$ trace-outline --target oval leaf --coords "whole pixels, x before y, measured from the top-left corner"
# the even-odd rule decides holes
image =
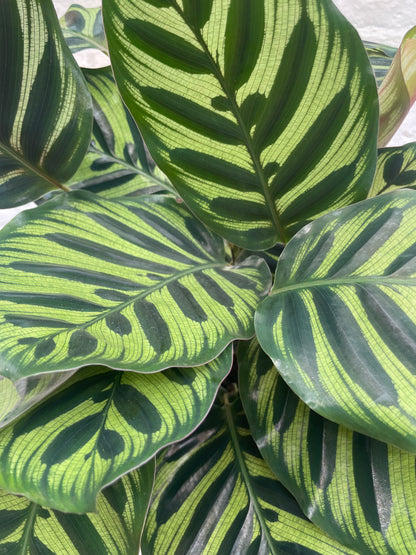
[[[140,538],[153,485],[154,475],[154,460],[146,465],[122,478],[107,488],[97,498],[97,512],[84,515],[67,514],[42,507],[23,497],[17,497],[0,490],[0,553],[17,554],[37,553],[42,554],[88,555],[110,553],[116,555],[137,555],[140,545]]]
[[[11,2],[0,2],[0,180],[0,208],[8,208],[21,205],[40,197],[49,191],[58,188],[73,175],[80,164],[87,150],[91,136],[92,118],[91,98],[80,70],[76,64],[63,38],[53,5],[50,0],[18,0]]]
[[[305,518],[295,500],[276,478],[261,457],[252,438],[238,396],[230,393],[223,395],[223,404],[216,403],[207,418],[194,434],[181,443],[170,446],[159,459],[153,497],[143,537],[142,551],[144,555],[159,553],[182,555],[251,553],[262,554],[295,553],[313,555],[355,554],[330,538]]]
[[[44,372],[76,368],[88,364],[103,364],[120,369],[130,369],[144,372],[160,370],[172,366],[197,366],[213,359],[234,339],[251,337],[254,333],[253,319],[255,308],[270,286],[270,273],[265,262],[254,256],[239,264],[231,265],[226,261],[223,240],[209,231],[172,198],[149,196],[120,202],[108,201],[85,191],[61,195],[36,209],[24,212],[0,232],[0,374],[13,379]]]
[[[160,449],[192,432],[205,416],[212,404],[219,386],[231,368],[232,349],[228,348],[221,356],[205,366],[182,369],[173,368],[154,374],[112,371],[104,367],[90,367],[79,372],[43,403],[0,431],[0,485],[9,492],[23,494],[35,502],[61,511],[82,513],[94,510],[98,492],[121,475],[144,463]]]
[[[299,232],[287,246],[279,260],[272,294],[259,307],[256,317],[256,329],[260,343],[289,385],[310,407],[329,419],[376,438],[416,453],[416,406],[414,402],[416,391],[416,248],[416,191],[405,190],[371,199],[324,216]]]
[[[277,242],[285,242],[305,223],[332,208],[345,205],[365,197],[374,172],[378,106],[376,86],[364,48],[356,32],[330,2],[294,0],[287,2],[248,0],[211,0],[199,3],[138,0],[103,0],[103,13],[112,64],[121,94],[137,122],[152,155],[194,213],[214,230],[234,243],[249,249],[260,250],[272,247]]]
[[[410,143],[405,145],[397,147],[390,147],[379,149],[376,172],[373,183],[368,196],[370,197],[402,188],[416,188],[416,143]]]
[[[306,515],[317,525],[337,540],[362,554],[410,553],[415,546],[416,500],[415,456],[402,450],[354,432],[327,420],[310,410],[289,388],[279,375],[269,358],[259,347],[256,340],[249,343],[241,341],[238,354],[241,395],[253,436],[263,456],[270,467],[297,499]]]

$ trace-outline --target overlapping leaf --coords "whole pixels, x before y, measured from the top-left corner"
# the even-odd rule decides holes
[[[103,0],[103,13],[112,64],[121,94],[137,122],[152,155],[195,214],[216,231],[234,243],[249,249],[262,250],[287,240],[305,223],[332,208],[345,205],[365,197],[374,172],[376,151],[377,90],[365,51],[355,31],[330,2],[297,0],[286,2],[247,0],[212,0],[198,3],[181,0]]]
[[[14,207],[36,199],[51,190],[58,188],[73,175],[86,153],[91,136],[92,118],[91,99],[81,72],[74,60],[63,38],[53,5],[50,0],[18,0],[0,3],[0,208]]]
[[[416,453],[416,406],[414,402],[416,391],[416,192],[410,189],[373,198],[324,216],[306,227],[294,237],[280,257],[271,296],[261,303],[256,314],[256,330],[260,343],[289,385],[310,407],[329,419],[386,442]]]
[[[143,536],[142,553],[146,555],[159,553],[199,555],[258,553],[288,553],[333,555],[355,553],[332,539],[306,519],[292,496],[275,477],[261,457],[251,436],[241,404],[235,393],[226,393],[223,397],[223,404],[217,401],[208,417],[195,433],[182,442],[169,447],[159,459],[153,497]]]
[[[181,369],[172,368],[155,374],[113,371],[104,367],[91,367],[81,370],[45,401],[0,431],[0,486],[11,492],[23,494],[33,501],[62,511],[75,512],[94,511],[97,493],[107,484],[146,461],[160,449],[192,432],[205,416],[214,400],[219,385],[231,368],[231,346],[222,355],[210,363],[201,367]]]
[[[405,145],[397,147],[390,147],[379,149],[378,159],[376,171],[373,183],[369,192],[369,197],[392,191],[401,188],[416,188],[416,143],[410,143]]]
[[[97,512],[84,515],[67,514],[41,507],[22,497],[17,497],[0,490],[0,554],[50,554],[85,555],[110,553],[116,555],[137,555],[139,550],[141,534],[154,479],[154,460],[139,469],[132,472],[104,490],[97,498]]]
[[[280,376],[270,360],[258,346],[257,340],[250,343],[241,342],[239,348],[239,367],[241,395],[251,430],[264,458],[283,483],[295,496],[306,514],[319,526],[340,542],[356,550],[361,554],[392,554],[411,553],[415,550],[416,504],[415,456],[405,451],[354,432],[327,420],[310,410],[289,388]]]
[[[93,101],[94,122],[92,142],[89,151],[78,170],[68,184],[71,189],[85,188],[108,198],[117,198],[123,196],[157,192],[168,189],[172,189],[167,179],[155,165],[149,154],[135,123],[122,102],[112,75],[110,68],[95,70],[83,70]]]
[[[364,41],[364,45],[376,78],[377,85],[380,86],[390,67],[397,50],[397,48],[368,41]]]
[[[174,199],[155,195],[117,202],[104,199],[84,191],[63,194],[33,210],[24,212],[0,232],[0,373],[14,380],[37,373],[75,368],[88,364],[105,364],[114,368],[153,371],[175,366],[195,366],[213,359],[235,338],[249,338],[254,333],[253,314],[258,303],[270,288],[270,273],[263,259],[252,257],[235,266],[227,262],[222,239],[212,234]]]
[[[67,12],[59,19],[64,37],[70,49],[74,53],[90,48],[97,49],[107,54],[107,46],[103,24],[101,7],[86,8],[78,4],[74,4],[69,7]]]

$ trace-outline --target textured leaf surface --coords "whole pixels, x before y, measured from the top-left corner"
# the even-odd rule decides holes
[[[219,385],[231,368],[231,346],[219,357],[207,365],[195,368],[171,369],[153,374],[112,371],[104,367],[91,367],[81,370],[43,403],[0,431],[0,485],[8,491],[23,494],[35,502],[60,510],[72,512],[93,512],[98,491],[121,475],[144,463],[160,449],[192,432],[205,416],[214,400]]]
[[[397,130],[416,99],[416,27],[413,27],[405,36],[395,56],[388,72],[379,89],[380,109],[380,126],[378,144],[381,147],[387,144]]]
[[[181,443],[169,446],[159,459],[153,497],[143,536],[142,551],[144,555],[163,553],[183,555],[246,554],[276,554],[333,555],[341,553],[356,553],[335,542],[305,518],[294,498],[275,477],[261,457],[251,436],[241,404],[236,394],[225,394],[224,405],[216,402],[209,416],[194,434]]]
[[[364,41],[364,45],[375,75],[378,87],[380,86],[390,67],[393,59],[397,51],[397,48],[368,41]]]
[[[403,188],[416,188],[416,143],[410,143],[405,145],[397,147],[390,147],[379,149],[377,167],[375,177],[369,193],[369,197]]]
[[[154,195],[120,202],[109,201],[87,192],[79,191],[61,195],[36,209],[24,212],[0,232],[0,374],[13,379],[44,372],[75,368],[88,364],[105,364],[114,368],[153,371],[175,366],[195,366],[213,359],[234,339],[251,337],[254,333],[253,317],[256,306],[270,288],[270,273],[265,262],[255,256],[233,266],[227,262],[222,239],[210,232],[173,199]]]
[[[138,555],[141,533],[148,504],[152,490],[154,475],[154,460],[141,468],[125,476],[101,492],[97,501],[97,512],[83,515],[67,514],[42,507],[23,497],[17,497],[0,490],[0,553],[11,555],[59,554],[72,555],[110,554],[119,555]]]
[[[89,150],[80,167],[68,184],[71,189],[84,188],[108,198],[116,198],[130,195],[149,194],[168,189],[173,190],[166,177],[155,165],[149,154],[135,123],[122,102],[112,75],[110,67],[96,70],[83,70],[93,101],[93,109],[94,121],[92,141]]]
[[[415,528],[416,524],[416,496],[415,455],[357,433],[331,422],[312,411],[293,393],[279,375],[269,358],[259,349],[257,341],[239,343],[239,370],[241,395],[251,430],[265,460],[287,488],[294,494],[306,514],[319,526],[340,542],[351,547],[361,554],[409,554],[416,550]]]
[[[377,110],[377,91],[365,51],[355,31],[330,2],[319,0],[293,0],[286,2],[247,0],[213,0],[197,3],[184,0],[103,0],[103,11],[111,60],[121,94],[134,117],[156,162],[171,180],[193,212],[213,229],[234,243],[249,249],[258,250],[269,248],[293,235],[303,224],[331,208],[345,205],[365,197],[374,172]]]
[[[107,46],[103,24],[101,7],[86,8],[78,4],[72,4],[67,11],[59,20],[62,29],[64,37],[70,49],[74,53],[90,48],[97,49],[107,54]]]
[[[259,307],[256,317],[256,329],[260,343],[289,385],[310,407],[329,419],[381,440],[416,452],[416,406],[414,402],[416,391],[416,191],[404,190],[364,201],[324,216],[306,227],[294,237],[280,257],[272,293]]]
[[[91,135],[92,118],[91,99],[81,73],[64,41],[52,2],[47,0],[0,1],[0,208],[14,207],[36,199],[51,190],[58,188],[73,175],[86,153]]]

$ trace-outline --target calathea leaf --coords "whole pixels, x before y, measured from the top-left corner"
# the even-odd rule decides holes
[[[265,262],[254,256],[234,266],[227,262],[223,240],[210,232],[173,198],[155,195],[117,202],[108,200],[84,191],[63,194],[39,207],[21,214],[0,232],[0,374],[14,380],[39,373],[75,368],[88,364],[104,364],[116,368],[148,372],[175,366],[195,366],[213,359],[235,338],[249,338],[254,333],[253,316],[257,304],[270,288],[270,273]]]
[[[279,259],[274,286],[271,295],[259,305],[254,322],[260,343],[289,385],[310,407],[329,419],[363,433],[416,453],[416,406],[414,402],[416,390],[416,312],[416,191],[403,190],[364,201],[326,215],[305,227],[289,243]]]
[[[364,41],[364,45],[376,78],[377,85],[380,86],[390,67],[397,50],[397,48],[385,45],[367,41]]]
[[[97,512],[83,515],[67,514],[42,507],[23,497],[18,497],[0,490],[0,553],[9,554],[49,554],[86,555],[110,553],[116,555],[138,555],[141,534],[154,479],[154,460],[146,465],[126,475],[100,493],[97,500]]]
[[[352,431],[325,419],[309,409],[290,389],[278,373],[270,360],[255,340],[251,342],[241,342],[238,353],[241,396],[253,436],[265,460],[283,483],[295,496],[305,513],[317,525],[343,544],[352,548],[362,555],[411,553],[415,549],[416,500],[415,455],[390,445]]]
[[[160,449],[192,432],[206,415],[214,399],[219,386],[231,368],[231,346],[224,353],[206,365],[195,368],[178,369],[174,368],[153,374],[113,371],[105,367],[90,367],[81,370],[45,401],[0,431],[0,485],[8,491],[24,495],[37,503],[63,511],[82,513],[94,510],[98,492],[121,475],[144,463]]]
[[[67,185],[72,189],[84,188],[108,198],[115,198],[130,195],[159,192],[167,189],[173,191],[173,189],[164,175],[153,162],[134,121],[122,102],[112,75],[110,68],[83,70],[93,101],[93,109],[94,121],[92,141],[89,150],[80,167]]]
[[[373,183],[369,192],[369,197],[396,190],[402,188],[416,188],[416,143],[410,143],[404,146],[381,148],[379,151],[376,172]]]
[[[376,150],[377,90],[365,51],[356,32],[330,2],[294,0],[285,2],[249,0],[211,0],[199,3],[185,1],[103,0],[103,13],[112,65],[121,94],[136,121],[156,162],[170,179],[192,211],[211,228],[237,245],[254,250],[263,250],[288,239],[305,223],[330,209],[365,198],[375,168]]]
[[[295,553],[313,555],[355,554],[355,552],[340,545],[305,518],[294,498],[275,477],[260,455],[253,440],[237,392],[223,392],[219,400],[215,403],[208,417],[196,431],[182,442],[168,447],[158,458],[157,472],[153,496],[143,536],[142,551],[144,555],[163,553],[182,555],[219,554],[282,554]]]
[[[107,54],[107,46],[102,18],[101,7],[86,8],[78,4],[73,4],[59,20],[66,42],[73,53],[92,48],[97,49]]]
[[[80,70],[76,64],[63,38],[53,5],[50,0],[16,0],[0,2],[0,193],[0,208],[14,207],[36,199],[51,190],[58,188],[73,175],[86,153],[91,138],[92,117],[91,98]]]

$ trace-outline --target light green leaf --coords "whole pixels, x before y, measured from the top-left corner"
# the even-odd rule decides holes
[[[76,368],[88,364],[103,364],[116,368],[151,372],[174,366],[196,366],[212,360],[234,339],[251,337],[254,333],[253,317],[256,306],[270,288],[270,273],[265,262],[256,256],[232,266],[226,259],[224,241],[210,232],[179,203],[170,197],[151,195],[118,202],[108,200],[84,191],[61,195],[37,208],[22,213],[0,232],[0,374],[14,380],[38,373]]]
[[[416,452],[416,230],[416,191],[403,190],[364,201],[329,214],[308,225],[293,238],[280,257],[271,296],[260,304],[255,318],[256,330],[260,343],[291,388],[314,410],[329,419],[363,433],[411,451]]]
[[[1,108],[0,127],[0,208],[10,208],[37,199],[49,191],[59,188],[72,176],[80,164],[87,150],[91,135],[92,121],[91,98],[80,70],[76,64],[63,38],[53,5],[50,0],[17,0],[0,2],[0,104]]]
[[[378,159],[375,177],[369,193],[369,197],[396,190],[402,188],[416,188],[416,143],[411,143],[397,147],[390,147],[379,149]]]
[[[397,51],[397,48],[368,41],[364,41],[364,45],[376,78],[377,86],[380,86],[391,65],[393,59]]]
[[[67,11],[59,20],[63,33],[65,39],[70,49],[74,53],[90,48],[97,49],[106,54],[108,54],[101,9],[100,7],[87,8],[77,4],[72,4]]]
[[[104,367],[89,367],[81,370],[45,401],[0,431],[0,485],[8,491],[24,495],[33,501],[59,510],[80,513],[94,510],[97,495],[100,490],[123,474],[144,463],[160,449],[192,432],[205,416],[212,404],[220,384],[230,370],[232,351],[230,346],[222,355],[206,365],[195,368],[178,369],[174,368],[152,374],[113,371]]]
[[[376,86],[362,42],[352,27],[329,1],[322,0],[278,2],[274,0],[209,0],[199,3],[185,1],[103,0],[103,13],[112,64],[121,94],[138,125],[153,157],[194,213],[211,228],[237,245],[253,250],[262,250],[289,239],[304,223],[334,208],[365,198],[375,169],[378,103]]]
[[[101,492],[97,501],[97,512],[83,515],[67,514],[42,507],[23,497],[17,497],[0,490],[0,553],[10,555],[36,555],[40,554],[73,555],[98,555],[110,553],[114,555],[137,555],[140,545],[141,534],[152,489],[154,477],[154,460],[125,476]]]
[[[165,190],[174,191],[166,177],[155,165],[146,147],[134,121],[122,102],[112,75],[110,68],[83,70],[93,101],[94,122],[92,142],[89,151],[78,170],[68,184],[71,189],[85,188],[93,192],[98,193],[106,198],[116,198],[129,195],[148,194]]]
[[[395,56],[388,72],[379,89],[380,109],[380,126],[378,144],[379,147],[385,146],[397,130],[416,99],[416,25],[406,34]]]
[[[309,409],[289,388],[279,375],[269,358],[258,346],[257,341],[240,343],[238,354],[241,396],[253,436],[263,456],[271,468],[296,498],[304,511],[314,523],[340,542],[356,550],[360,555],[373,554],[386,555],[412,553],[415,547],[416,501],[415,455],[357,433],[323,418]]]
[[[269,554],[330,555],[355,553],[333,540],[305,518],[294,498],[275,477],[260,455],[250,433],[238,395],[234,392],[226,393],[222,390],[222,400],[215,403],[209,415],[196,432],[181,443],[170,446],[159,458],[153,496],[143,536],[142,551],[144,555],[164,554],[177,555]]]

